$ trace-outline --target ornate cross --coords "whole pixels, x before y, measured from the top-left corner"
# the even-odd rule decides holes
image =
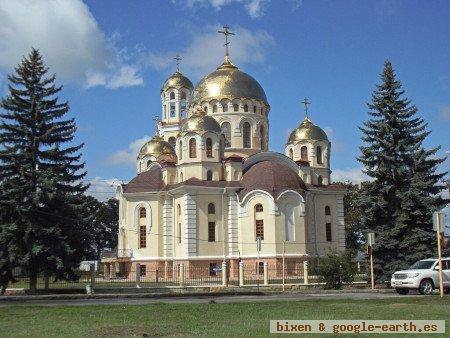
[[[308,116],[308,105],[312,104],[311,103],[311,102],[307,100],[309,99],[305,97],[303,101],[300,102],[303,103],[305,107],[304,110],[305,108],[305,114],[307,118]]]
[[[181,59],[182,60],[181,56],[177,54],[174,58],[174,60],[176,60],[177,70],[179,73],[179,67]]]
[[[229,54],[229,46],[230,42],[228,40],[228,36],[231,35],[235,35],[235,33],[233,33],[230,31],[228,26],[223,26],[223,31],[220,31],[219,29],[218,33],[224,34],[225,38],[225,42],[224,46],[226,47],[226,56],[230,55]]]

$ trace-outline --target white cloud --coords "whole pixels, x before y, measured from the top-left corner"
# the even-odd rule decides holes
[[[134,73],[129,71],[134,67],[125,63],[121,54],[116,46],[114,35],[110,40],[105,36],[86,4],[79,0],[0,0],[0,72],[11,72],[13,66],[19,62],[23,56],[28,54],[32,47],[39,49],[42,53],[47,64],[50,68],[51,72],[55,72],[60,80],[84,83],[86,87],[102,85],[108,88],[116,88],[142,84],[142,79],[136,69]]]
[[[100,177],[96,177],[86,182],[90,184],[90,186],[86,192],[86,194],[94,197],[101,201],[107,200],[115,196],[116,189],[122,182],[116,178],[109,178],[105,179]]]
[[[198,77],[215,69],[222,61],[224,56],[223,37],[216,32],[221,28],[219,25],[206,27],[203,31],[194,35],[190,44],[181,54],[183,59],[181,65],[182,70],[192,76]],[[236,33],[236,37],[232,37],[230,52],[233,62],[240,66],[253,62],[262,62],[267,48],[274,44],[274,38],[265,31],[259,30],[253,32],[237,25],[232,31]],[[149,53],[144,57],[144,62],[154,68],[160,70],[172,65],[175,52],[161,54]]]
[[[128,149],[124,150],[119,150],[117,151],[107,158],[107,162],[112,165],[120,165],[133,166],[136,164],[136,160],[139,152],[143,144],[151,138],[147,135],[143,137],[134,141],[129,144]]]
[[[270,2],[270,0],[187,0],[187,7],[194,8],[198,6],[202,7],[206,7],[210,6],[216,11],[220,11],[224,7],[233,4],[242,4],[251,18],[257,18],[263,15],[263,9],[265,6],[265,4]],[[172,0],[172,2],[177,3],[184,5],[186,1]]]
[[[332,171],[331,178],[332,182],[342,182],[349,181],[356,184],[365,181],[370,180],[370,179],[367,175],[363,173],[362,168],[351,168],[347,169],[337,169]]]
[[[444,120],[450,121],[450,106],[441,106],[438,108],[441,115]]]

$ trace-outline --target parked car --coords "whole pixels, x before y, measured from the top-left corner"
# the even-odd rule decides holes
[[[438,260],[434,258],[421,260],[415,263],[407,270],[396,271],[391,278],[391,286],[396,289],[396,292],[402,295],[408,294],[410,290],[418,290],[421,294],[426,295],[431,294],[433,290],[439,288],[439,273]],[[450,257],[446,257],[442,259],[443,279],[444,290],[448,293],[450,290]]]

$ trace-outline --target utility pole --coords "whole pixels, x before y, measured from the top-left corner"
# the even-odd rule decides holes
[[[368,245],[368,253],[370,257],[370,261],[371,281],[371,289],[373,290],[375,287],[374,268],[373,259],[373,249],[372,247],[375,242],[375,235],[372,231],[372,233],[368,233],[367,239]]]

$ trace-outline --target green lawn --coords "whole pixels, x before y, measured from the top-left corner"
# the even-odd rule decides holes
[[[146,333],[149,337],[160,336],[202,336],[206,337],[219,336],[269,336],[269,319],[441,319],[450,320],[450,299],[442,301],[436,296],[405,298],[378,300],[320,300],[307,301],[218,304],[170,304],[130,305],[42,307],[32,306],[11,306],[0,308],[0,337],[107,337],[142,336]]]

